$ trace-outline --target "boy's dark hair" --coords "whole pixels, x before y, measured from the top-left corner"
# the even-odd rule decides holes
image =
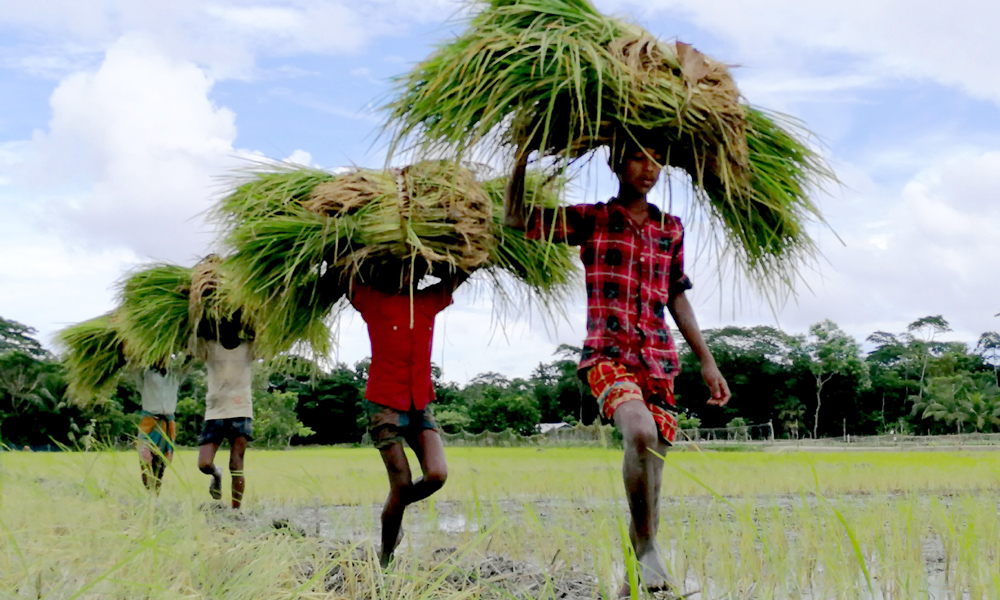
[[[609,165],[614,173],[619,173],[629,157],[648,148],[666,156],[667,142],[663,136],[650,131],[636,130],[625,131],[624,129],[618,129],[613,135],[609,144]]]

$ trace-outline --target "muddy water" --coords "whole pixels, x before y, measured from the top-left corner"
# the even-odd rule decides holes
[[[499,519],[512,524],[523,523],[527,515],[543,521],[555,515],[581,509],[581,502],[543,501],[530,503],[514,500],[492,502],[486,515],[463,502],[422,502],[407,511],[404,540],[397,553],[400,558],[420,562],[433,569],[448,561],[461,562],[447,581],[454,590],[463,590],[486,581],[499,585],[513,598],[551,597],[571,599],[605,597],[610,590],[602,590],[597,578],[565,563],[540,565],[489,552],[489,547],[470,552],[455,553],[455,547],[465,548],[480,534],[487,532]],[[318,538],[336,547],[352,545],[373,556],[373,542],[379,529],[380,505],[265,505],[251,508],[238,518],[247,529],[287,529],[300,535]],[[793,597],[754,589],[753,585],[743,590],[724,589],[711,580],[701,581],[690,568],[679,587],[693,599],[787,597],[821,600],[830,597],[812,589],[800,589]],[[969,596],[951,591],[946,576],[945,546],[933,536],[923,540],[921,554],[924,564],[929,598],[956,599]],[[856,587],[866,591],[862,596],[881,600],[894,597],[883,593],[874,564],[869,564],[874,592],[868,595],[864,579]],[[798,496],[780,497],[770,496],[760,502],[788,509],[803,502],[818,503]],[[602,513],[625,513],[624,502],[593,503],[587,508]],[[670,547],[663,548],[667,564],[681,564],[675,539]],[[608,565],[612,582],[622,582],[625,576],[623,565]],[[329,586],[345,585],[345,571],[341,567]],[[838,501],[865,503],[871,498],[844,496]],[[664,513],[680,506],[677,501],[664,499]],[[817,576],[823,576],[823,565],[816,565]]]

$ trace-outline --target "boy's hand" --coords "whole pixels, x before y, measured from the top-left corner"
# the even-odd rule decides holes
[[[702,375],[711,393],[711,397],[706,403],[714,406],[725,406],[731,398],[731,394],[726,381],[716,365],[712,364],[702,367]]]

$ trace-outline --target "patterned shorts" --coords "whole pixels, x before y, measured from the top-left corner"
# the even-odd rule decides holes
[[[142,412],[137,439],[139,447],[147,447],[152,451],[155,447],[162,456],[169,456],[174,450],[174,442],[176,438],[176,423],[173,415],[156,415],[146,412]]]
[[[595,365],[587,373],[587,381],[597,401],[602,416],[609,421],[613,421],[613,415],[616,409],[625,402],[636,400],[642,400],[652,415],[662,438],[669,443],[674,442],[677,426],[673,379],[650,379],[642,370],[628,367],[614,362],[603,362]]]
[[[366,399],[363,403],[363,408],[368,418],[368,430],[374,446],[379,449],[388,447],[395,443],[402,443],[404,440],[413,447],[416,437],[421,431],[428,430],[439,431],[430,406],[420,410],[402,411],[386,406],[374,403]]]

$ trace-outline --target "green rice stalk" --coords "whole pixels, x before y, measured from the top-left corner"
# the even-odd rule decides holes
[[[522,231],[503,225],[504,213],[503,202],[507,179],[502,177],[486,181],[482,186],[493,202],[492,244],[490,250],[490,260],[484,274],[491,279],[495,299],[510,304],[515,300],[502,280],[502,273],[510,276],[519,284],[516,289],[529,300],[541,304],[551,315],[554,309],[565,301],[580,281],[578,264],[575,258],[577,250],[565,244],[555,243],[545,240],[529,240]],[[525,183],[525,199],[533,205],[545,208],[556,208],[561,205],[558,192],[565,186],[565,181],[558,179],[554,180],[539,172],[529,171]]]
[[[508,271],[529,295],[548,304],[567,293],[575,267],[568,247],[525,239],[523,233],[502,227],[502,180],[479,184],[471,171],[454,162],[430,161],[399,169],[379,171],[361,169],[337,175],[311,170],[274,169],[254,176],[221,201],[215,212],[226,231],[226,244],[231,250],[224,264],[234,302],[247,307],[259,322],[257,345],[271,350],[288,340],[307,340],[317,355],[327,354],[330,335],[322,336],[351,280],[365,281],[373,272],[399,272],[401,286],[409,285],[433,265],[447,265],[451,270],[471,272],[483,268],[491,279],[498,296],[511,299],[513,293],[498,275]],[[537,194],[540,205],[558,203],[555,186],[544,188],[533,175],[528,193]]]
[[[119,282],[120,307],[117,312],[119,329],[131,357],[139,366],[167,365],[173,356],[187,352],[196,330],[190,315],[190,294],[192,282],[192,269],[176,265],[161,263],[139,269],[129,274]]]
[[[539,159],[549,158],[562,167],[602,146],[621,147],[622,138],[664,150],[669,165],[688,173],[700,208],[718,225],[717,251],[720,259],[731,261],[765,292],[789,288],[801,263],[816,255],[815,244],[806,228],[810,221],[823,219],[808,193],[835,176],[805,141],[808,132],[788,119],[743,104],[727,68],[681,43],[662,43],[640,28],[602,15],[585,0],[492,0],[470,20],[465,31],[397,80],[397,97],[386,106],[392,153],[407,148],[428,154],[459,156],[478,149],[489,155],[513,148],[538,151]]]
[[[75,402],[88,403],[107,397],[114,391],[122,371],[127,363],[124,350],[124,344],[114,323],[115,316],[110,313],[66,328],[57,333],[56,340],[62,351],[62,361],[66,369],[68,384],[68,394]]]

